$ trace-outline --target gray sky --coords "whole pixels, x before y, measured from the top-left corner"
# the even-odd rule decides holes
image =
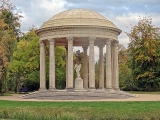
[[[30,26],[35,25],[36,28],[39,28],[42,24],[42,23],[46,21],[53,16],[58,13],[65,10],[77,8],[82,8],[92,10],[101,14],[114,23],[118,28],[122,30],[122,32],[120,36],[119,37],[119,42],[126,47],[129,41],[129,40],[125,32],[129,32],[131,28],[131,25],[135,25],[138,21],[139,15],[142,19],[146,14],[149,16],[153,19],[153,23],[156,27],[160,27],[160,0],[10,0],[17,8],[21,10],[22,14],[24,17],[21,21],[22,28],[21,28],[23,32],[27,32],[29,27]]]

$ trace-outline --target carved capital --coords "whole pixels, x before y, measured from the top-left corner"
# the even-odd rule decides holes
[[[82,46],[83,50],[83,51],[87,51],[88,47],[89,46]]]
[[[55,40],[51,38],[52,39],[48,39],[48,40],[50,44],[50,45],[54,45],[55,44]]]
[[[117,41],[114,45],[114,47],[118,48],[118,44]]]
[[[73,44],[73,37],[71,36],[66,37],[67,41],[68,39],[68,44]]]
[[[89,44],[94,44],[94,39],[95,41],[96,37],[90,37],[89,40]]]
[[[118,40],[114,40],[115,44],[119,44],[119,41]]]
[[[94,41],[96,38],[97,37],[89,37],[89,41]]]
[[[111,39],[107,39],[106,41],[106,45],[110,45],[113,40]]]
[[[103,49],[104,45],[98,45],[99,49]]]
[[[45,45],[44,41],[40,40],[42,41],[39,41],[40,46],[43,46],[41,47],[45,46]]]

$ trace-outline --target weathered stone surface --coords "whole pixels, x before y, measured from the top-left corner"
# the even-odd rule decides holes
[[[84,89],[83,88],[83,79],[81,78],[76,78],[75,81],[75,89],[80,90]]]
[[[51,18],[40,27],[41,29],[44,28],[57,26],[74,25],[84,25],[101,26],[105,26],[110,27],[117,28],[114,24],[114,23],[110,21],[100,14],[97,13],[89,10],[81,9],[74,9],[70,10],[64,11],[60,13],[59,13]]]
[[[118,61],[118,52],[117,50],[118,36],[122,31],[116,27],[115,24],[110,21],[103,16],[95,12],[89,10],[79,9],[74,9],[72,10],[68,10],[60,13],[54,16],[43,24],[36,32],[40,39],[40,87],[39,91],[28,95],[23,96],[23,98],[49,99],[65,100],[76,99],[98,99],[117,98],[132,97],[132,95],[119,91]],[[66,89],[62,91],[57,90],[55,86],[56,81],[55,74],[55,46],[65,46],[66,50]],[[74,78],[73,63],[73,46],[82,46],[84,51],[84,57],[82,62],[83,72],[83,76],[80,70],[81,66],[77,65],[80,68],[76,68],[77,78],[74,83],[73,76]],[[97,91],[95,88],[95,52],[94,47],[99,45],[99,69],[100,67],[99,74],[99,88]],[[50,49],[49,62],[49,90],[46,89],[46,61],[45,48],[48,44]],[[103,48],[105,44],[106,46],[106,80],[104,80],[104,63]],[[87,52],[87,48],[89,48],[89,58]],[[81,76],[83,80],[80,78]],[[103,84],[106,83],[106,85]]]
[[[121,91],[108,91],[110,92],[103,90],[87,91],[73,91],[71,92],[63,90],[64,91],[58,90],[55,92],[48,91],[42,92],[35,92],[30,94],[24,95],[23,94],[22,98],[27,99],[40,99],[57,100],[90,100],[103,99],[107,99],[112,98],[119,99],[124,98],[135,97],[134,95]]]

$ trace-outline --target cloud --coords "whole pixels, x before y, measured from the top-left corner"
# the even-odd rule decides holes
[[[129,41],[129,39],[125,33],[125,32],[129,32],[131,28],[130,24],[135,25],[137,24],[138,20],[138,16],[144,17],[146,14],[152,18],[153,18],[153,25],[160,27],[160,12],[159,14],[160,8],[160,1],[158,0],[107,0],[11,0],[12,3],[16,5],[17,8],[21,10],[24,17],[21,22],[22,26],[22,30],[23,32],[27,32],[28,31],[28,27],[34,25],[38,28],[46,21],[53,16],[58,13],[62,11],[70,9],[79,8],[89,9],[99,13],[106,17],[106,18],[114,23],[118,28],[122,30],[122,31],[121,35],[117,38],[119,38],[120,44],[124,45],[126,48]]]
[[[11,0],[11,2],[15,2],[14,3],[17,7],[17,8],[21,10],[24,17],[22,20],[22,24],[21,22],[22,27],[22,31],[27,32],[29,27],[30,26],[35,25],[35,27],[39,28],[43,23],[44,22],[46,21],[53,16],[58,13],[65,10],[64,5],[66,2],[62,0],[61,1],[55,0],[29,0],[25,1],[19,0]]]

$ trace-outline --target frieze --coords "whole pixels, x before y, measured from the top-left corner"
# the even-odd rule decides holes
[[[46,32],[53,30],[61,30],[62,32],[63,29],[67,29],[68,30],[73,29],[71,30],[76,29],[76,30],[79,29],[83,28],[88,30],[86,31],[90,31],[91,28],[91,30],[94,29],[98,29],[98,31],[106,30],[104,31],[108,32],[112,32],[118,36],[121,32],[121,30],[116,28],[111,28],[100,26],[92,26],[88,27],[84,26],[75,26],[77,27],[73,26],[63,26],[57,27],[59,26],[55,27],[57,26],[50,28],[45,28],[39,29],[35,32],[40,36],[41,36],[41,33]]]
[[[84,29],[77,30],[79,29],[75,30],[77,29],[71,29],[73,30],[70,30],[66,31],[68,30],[62,31],[58,30],[56,31],[52,31],[45,33],[41,33],[40,38],[41,40],[46,39],[49,37],[50,38],[58,38],[67,36],[69,35],[82,37],[80,36],[92,36],[99,37],[108,38],[112,38],[117,40],[117,35],[112,32],[113,31],[101,30],[103,31],[94,29],[93,30],[89,29],[86,29],[82,30]]]
[[[56,31],[48,33],[44,33],[40,34],[40,37],[44,37],[57,35],[70,34],[93,34],[106,35],[115,35],[113,33],[105,31],[101,31],[89,30],[71,30],[67,31]]]

